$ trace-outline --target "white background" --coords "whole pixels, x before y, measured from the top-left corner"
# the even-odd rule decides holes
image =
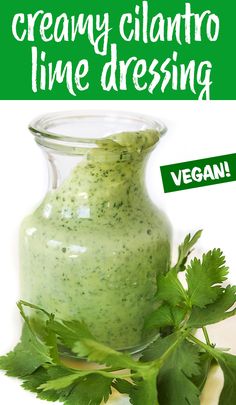
[[[34,142],[33,137],[27,130],[27,125],[36,115],[53,111],[76,109],[109,109],[139,112],[160,118],[168,126],[168,131],[149,160],[147,176],[148,186],[151,196],[167,213],[174,229],[174,239],[177,243],[187,232],[204,229],[200,246],[203,250],[221,246],[227,257],[227,261],[231,269],[231,281],[236,284],[236,182],[167,194],[164,194],[160,175],[160,165],[168,164],[231,153],[236,153],[236,135],[235,126],[236,102],[226,102],[136,101],[32,101],[0,101],[1,143],[0,171],[1,181],[0,218],[1,262],[0,285],[0,317],[1,321],[0,354],[4,354],[15,344],[19,336],[20,324],[15,304],[19,297],[18,286],[18,266],[17,247],[18,229],[22,218],[36,206],[46,191],[46,166],[41,152]],[[42,402],[21,389],[18,382],[0,374],[1,397],[5,405],[31,405]]]

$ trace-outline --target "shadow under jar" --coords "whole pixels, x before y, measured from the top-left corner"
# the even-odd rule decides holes
[[[65,320],[84,320],[96,338],[118,350],[126,350],[133,353],[143,348],[150,341],[151,336],[143,337],[142,331],[145,318],[154,308],[157,274],[166,271],[170,258],[170,228],[165,216],[151,201],[145,188],[145,168],[147,159],[165,128],[150,118],[140,115],[125,113],[87,111],[89,112],[66,112],[44,115],[33,121],[29,127],[47,158],[49,170],[49,190],[40,205],[32,214],[25,218],[21,226],[20,239],[21,294],[23,299],[55,314],[57,318]]]

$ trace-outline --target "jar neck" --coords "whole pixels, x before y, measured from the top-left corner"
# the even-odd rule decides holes
[[[62,163],[63,159],[54,159],[50,154],[48,159],[49,165],[49,182],[50,188],[45,200],[45,204],[53,206],[57,205],[61,215],[69,216],[76,211],[80,217],[93,214],[102,215],[107,211],[111,212],[112,208],[127,206],[139,205],[141,200],[147,197],[144,178],[147,153],[131,158],[121,156],[117,159],[92,159],[85,155],[74,167],[69,173],[65,173]],[[63,165],[68,169],[68,163]],[[80,214],[79,208],[82,210]]]

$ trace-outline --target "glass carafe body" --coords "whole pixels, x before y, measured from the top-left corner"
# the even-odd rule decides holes
[[[117,116],[102,115],[90,117],[74,113],[72,117],[68,115],[45,116],[35,121],[31,126],[36,140],[41,146],[47,159],[49,168],[49,189],[44,199],[34,212],[23,220],[20,233],[20,258],[22,299],[40,306],[60,319],[67,320],[84,320],[94,336],[100,341],[120,350],[138,351],[150,340],[151,336],[144,336],[143,329],[144,320],[155,308],[156,276],[166,271],[170,258],[170,227],[164,214],[151,201],[145,188],[145,169],[148,156],[159,138],[159,131],[148,122],[145,129],[143,117],[141,130],[140,122],[133,124],[134,117],[125,116],[122,131],[115,129],[121,125]],[[95,139],[88,136],[88,130],[90,134],[100,133]],[[86,137],[77,138],[77,134],[81,135],[81,131],[86,132]],[[103,119],[106,130],[102,133]],[[131,122],[126,130],[127,120]],[[112,130],[107,130],[107,126],[112,126]]]

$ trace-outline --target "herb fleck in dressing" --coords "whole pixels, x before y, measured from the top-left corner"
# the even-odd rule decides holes
[[[153,311],[157,273],[166,271],[170,255],[169,228],[165,217],[151,202],[144,187],[144,170],[147,153],[159,139],[159,134],[153,130],[116,134],[97,141],[97,148],[88,149],[81,160],[67,178],[57,189],[50,191],[35,212],[24,220],[21,229],[21,242],[20,247],[22,286],[23,299],[43,307],[62,319],[84,319],[94,335],[97,339],[118,349],[136,348],[145,343],[142,337],[143,322],[146,316]]]

